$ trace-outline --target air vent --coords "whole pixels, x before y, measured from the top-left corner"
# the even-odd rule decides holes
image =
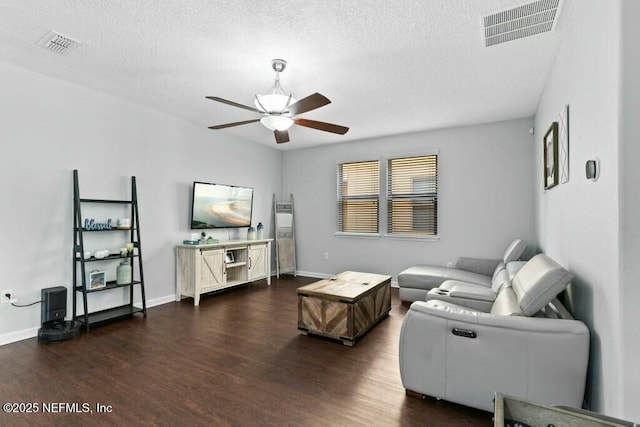
[[[80,45],[80,42],[69,37],[65,36],[53,31],[51,31],[42,38],[38,43],[38,45],[45,48],[57,53],[65,55],[76,46]]]
[[[539,0],[516,7],[487,15],[483,17],[484,28],[485,46],[487,47],[523,38],[550,31],[553,29],[558,13],[560,0]]]

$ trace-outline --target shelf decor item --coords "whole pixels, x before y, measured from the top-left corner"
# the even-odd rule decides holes
[[[93,271],[87,273],[86,285],[88,290],[93,290],[102,288],[106,287],[106,280],[105,276],[106,276],[104,271],[93,270]]]
[[[109,256],[109,251],[107,250],[99,250],[94,253],[94,257],[97,259],[103,259]]]
[[[256,238],[256,231],[254,227],[250,227],[248,228],[247,239],[250,240],[255,240]]]
[[[262,223],[260,221],[257,226],[257,239],[260,240],[264,239],[264,227]]]
[[[130,218],[119,218],[117,221],[117,226],[118,228],[127,229],[131,227],[131,223]]]
[[[132,282],[132,267],[129,265],[128,260],[123,260],[117,268],[117,273],[116,284],[120,285],[129,284]]]
[[[93,231],[110,230],[112,227],[112,220],[108,219],[104,222],[96,222],[95,219],[91,218],[92,219],[85,219],[84,224],[84,229],[88,231]]]
[[[553,122],[549,129],[543,137],[543,155],[544,189],[550,189],[558,184],[558,122]]]
[[[199,242],[199,243],[204,244],[213,244],[218,242],[217,239],[215,239],[203,231],[202,233],[201,231],[201,236]]]

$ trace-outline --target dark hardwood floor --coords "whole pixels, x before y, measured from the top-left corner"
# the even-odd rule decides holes
[[[407,308],[401,304],[393,288],[392,312],[352,347],[330,340],[298,334],[296,288],[317,279],[284,276],[267,287],[264,281],[222,293],[203,297],[199,307],[194,307],[192,298],[151,308],[146,318],[138,317],[104,326],[65,342],[43,345],[34,338],[0,347],[0,401],[38,405],[38,413],[0,413],[0,426],[96,425],[347,426],[365,425],[372,426],[493,426],[491,414],[447,402],[407,396],[400,380],[398,361],[398,340],[401,323]],[[90,410],[86,413],[68,413],[78,403],[77,411]],[[105,405],[105,412],[98,413],[97,404]]]

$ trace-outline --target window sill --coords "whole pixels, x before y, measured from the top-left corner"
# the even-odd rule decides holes
[[[389,239],[410,240],[418,240],[439,241],[439,235],[432,236],[434,235],[424,235],[402,234],[386,234],[382,237]]]
[[[339,232],[335,232],[333,236],[340,237],[345,237],[349,238],[353,237],[357,238],[380,239],[378,238],[392,239],[405,240],[438,241],[440,236],[424,235],[400,234],[392,234],[370,233]]]
[[[367,238],[379,238],[383,236],[379,233],[363,233],[341,232],[336,232],[335,231],[334,236],[339,237],[346,237]]]

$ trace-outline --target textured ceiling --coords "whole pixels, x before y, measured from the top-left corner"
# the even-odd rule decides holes
[[[318,91],[332,100],[331,104],[301,116],[351,127],[345,136],[295,126],[290,130],[291,142],[277,147],[291,149],[416,131],[533,116],[568,20],[573,0],[564,0],[555,31],[487,48],[484,46],[481,16],[524,3],[517,0],[274,0],[263,2],[250,0],[4,0],[0,1],[0,60],[159,110],[188,120],[202,127],[255,118],[255,113],[207,100],[205,96],[218,96],[251,106],[254,94],[266,91],[273,84],[274,74],[269,61],[281,57],[289,62],[281,78],[282,87],[298,99]],[[231,135],[276,147],[272,132],[257,123],[221,130],[210,130],[212,141]],[[65,56],[51,52],[35,44],[51,29],[83,43]]]

